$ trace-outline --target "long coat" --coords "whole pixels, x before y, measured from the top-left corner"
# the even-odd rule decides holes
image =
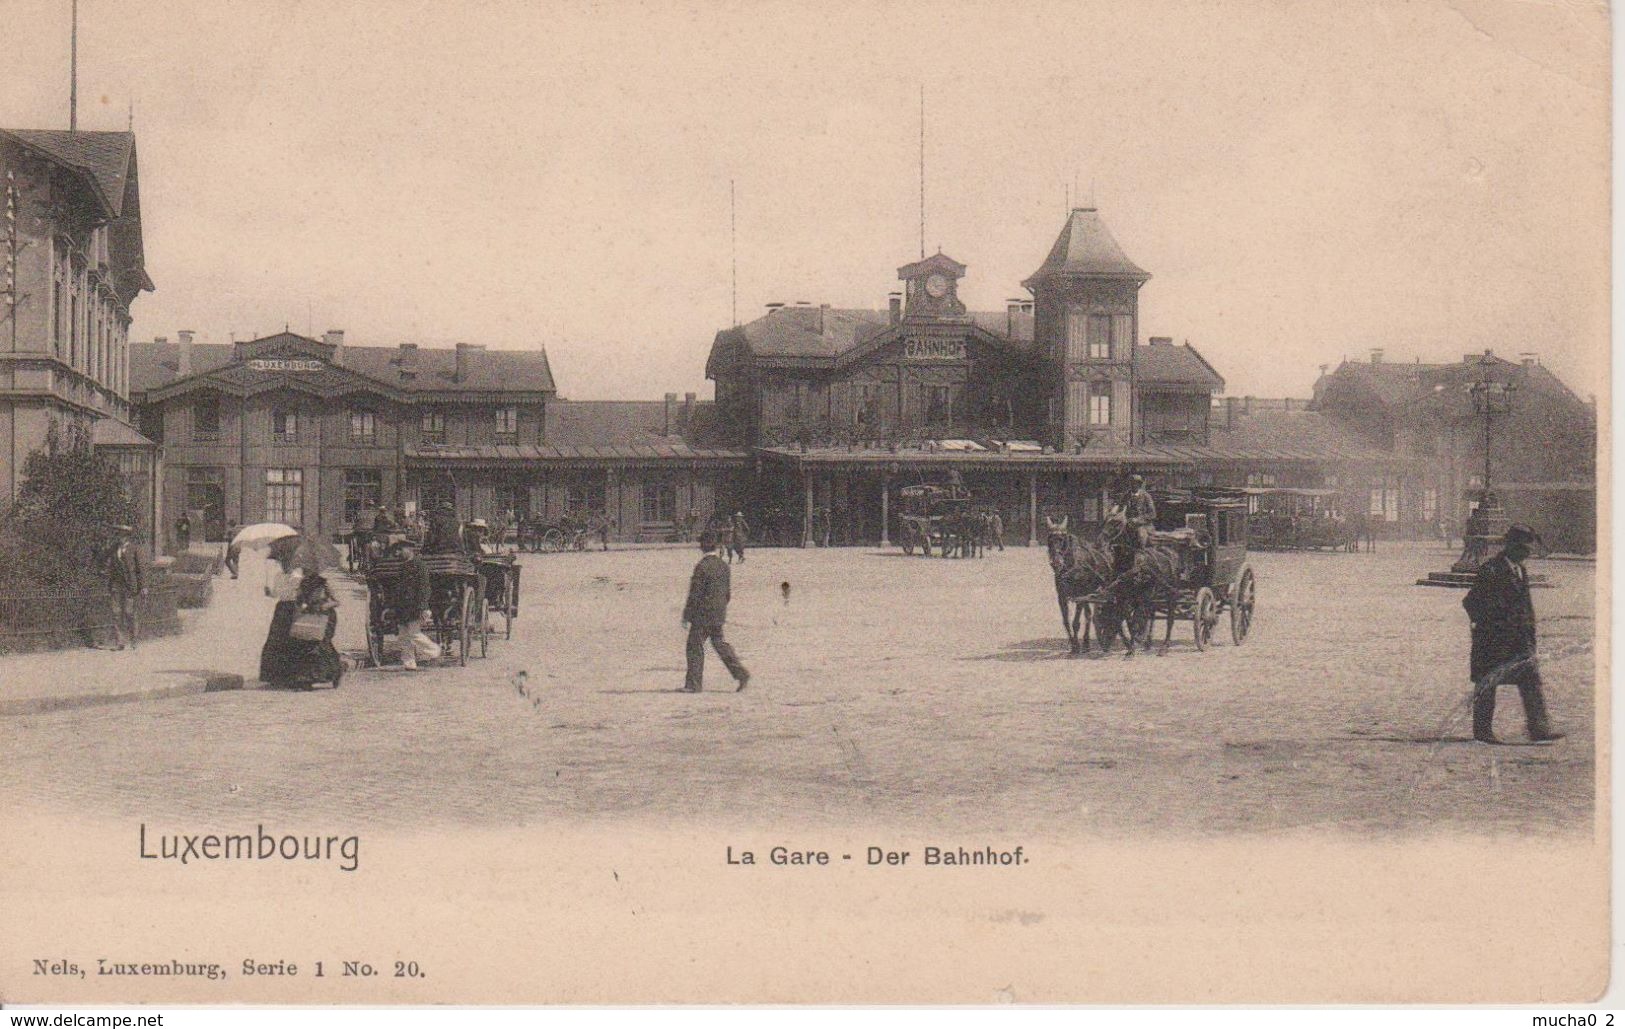
[[[1519,568],[1503,553],[1483,563],[1463,603],[1472,624],[1470,675],[1476,683],[1499,667],[1515,665],[1497,678],[1501,684],[1540,685],[1539,667],[1533,659],[1536,646],[1536,621],[1529,587]]]
[[[687,599],[683,613],[683,621],[699,626],[721,626],[725,622],[727,606],[731,597],[729,568],[716,553],[707,553],[696,565],[692,575]]]

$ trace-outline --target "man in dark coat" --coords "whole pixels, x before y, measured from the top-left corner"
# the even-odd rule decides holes
[[[137,610],[138,598],[147,594],[139,550],[132,541],[134,530],[130,525],[115,526],[116,540],[107,555],[105,571],[114,609],[114,632],[117,651],[125,649],[127,636],[130,649],[135,649],[138,635]]]
[[[718,540],[714,531],[706,530],[699,539],[703,556],[695,567],[681,621],[687,629],[687,672],[684,685],[678,692],[699,693],[702,689],[705,643],[708,639],[737,683],[737,692],[745,689],[751,677],[724,636],[727,605],[731,598],[729,568],[717,554]]]
[[[1497,685],[1517,684],[1525,712],[1529,739],[1535,743],[1560,739],[1565,735],[1552,729],[1541,689],[1542,682],[1536,655],[1536,621],[1524,563],[1539,536],[1528,526],[1517,524],[1510,527],[1503,538],[1503,550],[1480,566],[1476,580],[1462,603],[1472,623],[1470,673],[1474,683],[1473,706],[1473,735],[1477,741],[1493,744],[1500,742],[1492,732]]]
[[[399,640],[403,669],[416,672],[418,659],[433,660],[441,656],[441,649],[423,630],[425,616],[429,614],[431,602],[431,581],[427,567],[410,540],[401,540],[392,548],[391,555],[401,561],[401,572],[387,601],[395,611],[399,627]]]
[[[745,546],[749,533],[749,526],[741,511],[736,511],[729,520],[730,530],[730,545],[733,553],[741,563],[745,560]]]

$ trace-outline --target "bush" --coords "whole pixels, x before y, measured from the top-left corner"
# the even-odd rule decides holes
[[[11,509],[0,520],[0,592],[61,591],[100,585],[100,561],[116,537],[113,526],[133,523],[136,516],[122,475],[115,463],[94,453],[86,433],[74,433],[69,446],[63,447],[53,426],[45,449],[31,454],[24,464],[25,480]]]

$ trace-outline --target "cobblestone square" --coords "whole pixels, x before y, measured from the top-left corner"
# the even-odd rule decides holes
[[[1488,748],[1467,742],[1467,629],[1458,591],[1417,588],[1412,581],[1451,560],[1440,547],[1389,546],[1373,554],[1252,554],[1260,598],[1252,635],[1236,648],[1222,622],[1216,647],[1200,654],[1182,622],[1168,654],[1069,658],[1043,549],[1014,548],[976,560],[918,559],[875,550],[754,550],[734,571],[728,633],[754,677],[738,695],[714,654],[708,654],[706,694],[679,695],[684,658],[679,613],[695,550],[682,548],[525,556],[523,609],[512,641],[493,638],[488,658],[416,672],[358,669],[337,692],[242,691],[0,719],[0,795],[8,806],[210,823],[297,817],[303,825],[508,826],[566,822],[888,824],[901,827],[1175,836],[1330,831],[1361,834],[1589,832],[1593,805],[1592,565],[1536,561],[1558,588],[1536,592],[1550,703],[1568,738],[1553,746]],[[217,601],[243,610],[237,633],[202,632],[191,622],[183,644],[197,665],[252,668],[271,612],[254,575],[217,582]],[[345,581],[340,648],[360,652],[365,593]],[[1497,729],[1509,741],[1524,738],[1516,690],[1505,689]]]

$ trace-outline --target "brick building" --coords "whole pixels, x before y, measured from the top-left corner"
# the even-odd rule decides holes
[[[137,155],[131,133],[24,130],[0,130],[0,199],[5,219],[0,225],[0,510],[15,499],[27,456],[53,437],[65,441],[81,435],[120,464],[135,503],[141,538],[152,541],[158,515],[156,447],[136,430],[130,388],[128,333],[131,305],[140,292],[154,288],[144,266]]]

